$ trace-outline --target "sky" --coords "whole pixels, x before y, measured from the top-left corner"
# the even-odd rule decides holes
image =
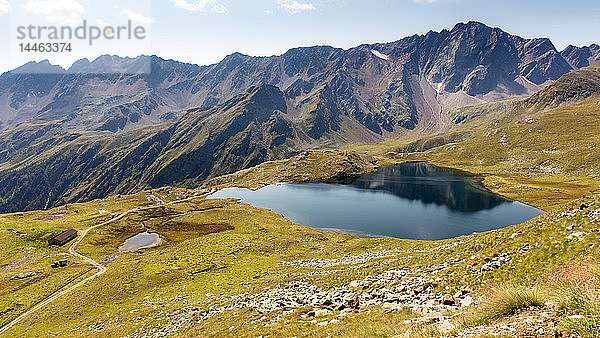
[[[452,28],[456,23],[476,20],[526,38],[549,37],[559,50],[570,44],[581,46],[600,42],[600,1],[594,0],[360,0],[103,0],[0,0],[0,44],[5,52],[0,53],[0,72],[7,71],[32,60],[39,61],[44,59],[67,68],[75,61],[84,57],[92,60],[101,55],[106,54],[134,57],[143,54],[203,65],[215,63],[234,52],[257,56],[279,55],[293,47],[321,45],[349,48],[365,43],[394,41],[406,36]],[[28,44],[65,41],[42,34],[42,39],[28,35],[19,40],[18,27],[34,26],[34,32],[41,27],[80,27],[85,19],[87,27],[94,26],[101,30],[121,26],[144,27],[143,39],[108,39],[100,38],[89,43],[89,38],[72,40],[71,51],[35,52],[21,50]]]

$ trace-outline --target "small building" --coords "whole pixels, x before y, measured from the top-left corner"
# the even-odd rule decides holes
[[[49,244],[52,245],[56,245],[61,246],[67,243],[77,237],[77,230],[73,229],[69,229],[56,236],[49,240]]]

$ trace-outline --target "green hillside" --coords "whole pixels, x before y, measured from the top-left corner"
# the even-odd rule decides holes
[[[303,152],[285,160],[269,161],[229,175],[212,178],[195,190],[167,187],[49,209],[0,215],[0,324],[6,324],[56,292],[96,272],[86,261],[67,254],[68,247],[48,247],[47,239],[65,229],[74,228],[81,231],[96,225],[76,248],[77,252],[107,266],[106,272],[23,319],[4,334],[8,336],[204,336],[227,337],[252,336],[434,336],[460,333],[464,336],[483,336],[495,333],[514,336],[539,335],[594,336],[600,326],[598,264],[600,256],[600,101],[593,90],[582,96],[550,94],[565,86],[596,88],[598,67],[561,77],[555,85],[526,100],[509,101],[458,110],[452,115],[454,123],[449,132],[424,139],[357,147],[361,152],[344,150],[317,150]],[[323,232],[294,224],[279,214],[230,200],[205,199],[209,191],[238,185],[254,189],[274,182],[335,181],[367,173],[381,166],[408,161],[422,161],[479,174],[488,189],[548,211],[527,222],[498,230],[441,241],[417,241],[386,238],[367,238]],[[235,130],[238,147],[249,144],[242,141],[278,124],[266,121],[252,109],[252,98],[230,102],[245,108],[228,111],[218,125],[202,127],[203,111],[191,111],[190,119],[171,130],[177,136],[162,143],[169,162],[157,155],[156,172],[174,173],[189,164],[184,154],[201,150],[210,134],[217,141],[224,130]],[[164,242],[153,248],[115,254],[125,239],[144,230],[162,234]],[[227,162],[243,158],[228,141],[212,143]],[[256,130],[239,129],[236,120],[251,116]],[[51,268],[49,264],[66,256],[70,262],[65,268]],[[187,147],[165,146],[182,141]],[[264,138],[277,145],[276,138]]]
[[[337,286],[349,293],[360,292],[351,282],[405,269],[411,282],[406,292],[419,288],[424,296],[438,299],[444,293],[453,293],[468,286],[483,293],[487,286],[503,282],[526,283],[551,274],[556,268],[580,257],[598,257],[599,228],[596,220],[600,206],[600,197],[586,198],[567,203],[544,215],[520,225],[486,233],[437,242],[360,238],[347,235],[325,233],[291,223],[278,214],[228,200],[206,200],[202,194],[216,184],[220,186],[237,185],[250,179],[263,183],[284,180],[310,180],[353,175],[372,170],[376,161],[384,165],[388,160],[338,152],[313,152],[289,160],[267,163],[242,173],[222,178],[197,191],[166,188],[128,196],[119,196],[45,211],[11,214],[0,217],[2,252],[1,316],[3,324],[61,287],[89,275],[92,268],[72,257],[69,267],[54,270],[48,265],[67,251],[47,247],[44,238],[63,229],[73,226],[81,230],[132,209],[124,218],[92,231],[78,248],[79,252],[100,262],[107,262],[108,272],[70,294],[58,299],[45,309],[26,318],[9,332],[11,336],[28,336],[42,334],[77,336],[101,334],[107,336],[130,334],[173,333],[177,335],[207,335],[212,336],[273,335],[395,335],[414,328],[407,320],[419,317],[416,307],[408,306],[399,311],[384,307],[384,303],[363,306],[361,312],[329,310],[327,306],[275,307],[274,311],[263,312],[244,305],[244,300],[270,296],[268,291],[301,281],[324,291]],[[161,233],[167,242],[155,248],[113,256],[123,240],[139,232],[141,223],[148,231]],[[478,272],[488,260],[499,256],[513,258],[498,268]],[[301,178],[273,176],[274,172],[293,172],[295,167],[310,175]],[[9,279],[17,273],[35,271],[35,276],[19,280]],[[361,292],[376,292],[387,284],[365,288]],[[321,309],[317,317],[305,316],[313,309]],[[581,240],[572,240],[575,232],[585,233]],[[322,168],[337,168],[331,171],[323,173]],[[20,236],[9,228],[25,234]]]
[[[256,165],[267,160],[285,157],[290,151],[289,139],[301,133],[294,129],[284,113],[286,107],[282,92],[274,86],[258,85],[214,108],[192,109],[182,118],[176,122],[132,130],[124,133],[97,132],[72,130],[65,127],[58,121],[23,124],[0,133],[0,189],[0,211],[5,212],[20,210],[41,209],[79,201],[86,201],[119,193],[129,193],[166,185],[197,186],[207,178],[229,173]],[[12,188],[19,185],[18,191]]]
[[[600,62],[575,72],[568,73],[553,83],[546,89],[531,96],[526,102],[537,109],[575,102],[592,96],[596,96],[600,95],[600,89],[598,85],[600,82]]]

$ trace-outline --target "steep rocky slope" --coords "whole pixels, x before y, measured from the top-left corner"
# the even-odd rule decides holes
[[[286,113],[286,106],[282,92],[275,87],[265,84],[256,86],[220,105],[212,108],[190,110],[180,121],[118,134],[106,132],[80,132],[62,128],[52,124],[34,125],[23,125],[0,134],[0,160],[2,164],[0,175],[0,210],[4,212],[35,208],[44,208],[69,202],[94,199],[112,194],[171,184],[197,185],[207,177],[249,167],[270,159],[281,157],[286,153],[285,143],[297,134]]]
[[[406,154],[405,158],[412,160],[425,160],[438,165],[461,169],[484,175],[486,185],[510,197],[521,193],[521,201],[528,203],[547,204],[549,208],[563,201],[581,197],[586,192],[600,192],[598,177],[600,173],[600,141],[598,137],[600,129],[600,68],[595,65],[565,75],[551,85],[527,99],[504,103],[497,103],[471,108],[469,113],[482,113],[476,120],[457,120],[455,130],[470,131],[468,139],[449,144],[437,144],[436,147],[422,153]],[[568,178],[568,183],[563,182]]]

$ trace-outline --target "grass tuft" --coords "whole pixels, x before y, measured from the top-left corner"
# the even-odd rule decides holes
[[[493,320],[514,314],[526,308],[541,306],[544,304],[547,297],[546,292],[539,288],[535,287],[525,287],[519,286],[505,285],[492,289],[491,291],[478,306],[473,307],[472,310],[463,317],[464,325],[471,326],[486,324]]]
[[[582,262],[572,264],[562,271],[558,275],[564,277],[566,274],[569,278],[560,279],[555,285],[556,292],[554,297],[558,307],[558,312],[566,318],[564,324],[567,331],[574,335],[582,337],[596,337],[600,336],[600,269],[596,264],[589,262]]]

